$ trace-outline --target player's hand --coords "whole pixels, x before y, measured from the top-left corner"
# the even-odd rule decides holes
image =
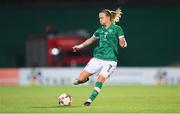
[[[127,43],[125,39],[126,38],[120,38],[119,43],[119,44],[122,48],[126,48],[127,47]]]
[[[77,46],[79,45],[76,45],[72,47],[73,51],[74,52],[76,52],[81,49]]]
[[[80,45],[76,45],[72,47],[73,51],[73,52],[77,52],[78,51],[82,48],[84,47],[81,43]]]

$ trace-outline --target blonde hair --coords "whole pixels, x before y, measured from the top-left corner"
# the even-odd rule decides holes
[[[111,22],[115,23],[120,21],[120,19],[122,15],[123,14],[121,9],[119,8],[115,10],[116,11],[105,9],[103,10],[99,13],[104,13],[108,16],[110,17]]]

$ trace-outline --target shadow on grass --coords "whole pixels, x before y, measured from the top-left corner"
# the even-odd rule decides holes
[[[79,105],[65,106],[59,106],[56,105],[52,106],[35,106],[30,108],[79,108],[84,106]]]

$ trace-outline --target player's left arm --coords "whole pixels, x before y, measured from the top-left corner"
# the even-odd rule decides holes
[[[119,26],[118,25],[117,29],[119,40],[119,44],[122,48],[126,48],[127,46],[127,42],[124,35],[123,29]]]

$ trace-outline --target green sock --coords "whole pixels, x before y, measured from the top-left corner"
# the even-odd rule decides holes
[[[100,91],[102,87],[103,83],[99,82],[96,82],[95,87],[90,97],[91,101],[92,101],[96,98]]]

